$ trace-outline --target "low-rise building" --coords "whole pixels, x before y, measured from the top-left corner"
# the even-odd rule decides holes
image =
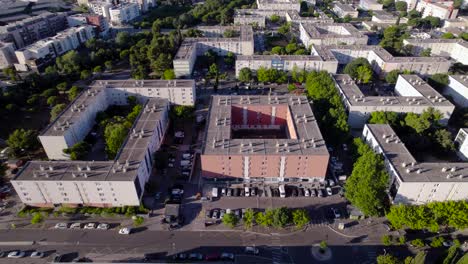
[[[14,64],[17,71],[40,71],[57,57],[68,51],[73,50],[77,48],[89,39],[95,36],[95,30],[93,26],[85,25],[73,27],[60,32],[55,36],[38,41],[33,44],[18,50],[15,53],[18,63]]]
[[[380,111],[402,113],[415,113],[420,114],[429,108],[433,108],[441,112],[443,116],[441,120],[441,124],[447,124],[449,119],[455,108],[456,107],[420,78],[416,75],[400,75],[395,86],[395,95],[381,96],[367,96],[362,92],[349,75],[334,75],[335,85],[348,112],[348,123],[353,128],[362,128],[369,118],[372,112]]]
[[[186,76],[191,75],[197,56],[203,55],[206,51],[211,50],[222,56],[226,56],[229,51],[237,55],[253,55],[254,51],[254,46],[253,31],[251,26],[218,26],[216,27],[198,27],[197,29],[203,33],[204,37],[198,38],[185,38],[174,58],[173,62],[174,66],[174,70],[177,77]],[[229,30],[235,35],[232,37],[224,37],[224,33]]]
[[[140,16],[140,12],[138,4],[134,3],[126,3],[124,2],[117,5],[113,6],[109,9],[110,19],[111,23],[118,25],[128,23]]]
[[[454,8],[453,5],[453,1],[439,2],[422,1],[418,1],[416,8],[417,11],[422,12],[422,17],[424,18],[430,16],[437,17],[443,20],[448,19],[452,19],[456,18],[459,10]]]
[[[296,0],[257,0],[257,7],[258,9],[269,10],[280,10],[284,11],[289,10],[293,10],[299,12],[300,12],[300,1]]]
[[[464,200],[468,200],[468,163],[464,162],[418,162],[412,155],[405,145],[396,134],[394,130],[388,125],[366,124],[363,130],[362,137],[376,153],[382,154],[385,162],[385,167],[390,176],[390,184],[389,193],[395,204],[423,204],[434,201],[443,201]]]
[[[360,0],[359,3],[359,7],[364,10],[370,10],[374,11],[381,10],[383,9],[383,5],[379,3],[375,0]]]
[[[206,178],[231,181],[274,183],[323,181],[326,175],[329,158],[329,154],[308,100],[306,96],[212,96],[201,156],[201,176]]]
[[[15,54],[14,44],[10,43],[0,42],[0,69],[8,68],[12,65],[17,62]]]
[[[358,11],[354,9],[351,5],[345,4],[343,4],[339,2],[335,2],[333,5],[333,9],[332,10],[338,17],[343,18],[347,16],[351,17],[352,18],[357,18],[358,16]]]
[[[468,128],[461,128],[457,134],[457,135],[455,139],[455,145],[457,149],[457,154],[462,160],[467,161],[468,161]]]
[[[255,71],[262,67],[264,68],[271,69],[271,68],[283,71],[291,71],[295,69],[299,71],[303,70],[310,71],[321,71],[323,70],[332,73],[336,73],[338,65],[337,60],[333,58],[329,60],[325,60],[319,56],[305,55],[253,55],[249,56],[237,56],[236,61],[236,77],[238,77],[239,73],[242,68],[248,68]]]
[[[444,95],[450,96],[457,106],[465,108],[466,107],[468,107],[468,75],[449,75],[448,80],[449,78],[449,84],[445,87],[443,91]]]
[[[461,39],[423,39],[425,40],[417,39],[407,39],[403,40],[403,45],[411,45],[413,53],[417,55],[421,53],[424,49],[431,49],[431,56],[440,56],[449,57],[463,64],[468,65],[468,42]]]
[[[255,26],[263,28],[265,27],[266,19],[264,15],[261,15],[256,13],[252,13],[247,11],[243,9],[236,9],[234,17],[234,24],[238,26],[241,25],[246,25]]]
[[[355,27],[348,23],[332,24],[308,24],[303,23],[299,24],[300,38],[302,42],[307,48],[313,45],[367,45],[368,37],[360,32]]]
[[[324,58],[336,58],[339,64],[344,65],[349,63],[354,59],[362,57],[367,59],[370,63],[373,69],[379,76],[383,76],[387,73],[393,70],[408,70],[423,75],[431,75],[437,73],[447,73],[451,65],[450,61],[442,57],[395,57],[383,48],[379,46],[357,45],[352,46],[348,45],[319,46],[313,45],[311,53],[313,55],[318,55]]]
[[[311,24],[322,23],[332,23],[334,22],[332,18],[328,17],[324,12],[318,9],[314,11],[320,15],[317,17],[313,16],[307,17],[300,16],[300,14],[296,11],[288,11],[284,13],[287,22],[290,22],[296,24],[306,24],[313,23]]]
[[[373,11],[373,13],[371,21],[379,23],[383,23],[396,24],[398,17],[395,16],[390,13],[389,13],[385,11],[382,10],[378,11]]]

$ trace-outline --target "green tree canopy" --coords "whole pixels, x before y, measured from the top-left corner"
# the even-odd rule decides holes
[[[379,255],[377,258],[377,264],[401,264],[401,261],[397,258],[395,256],[388,254],[384,254],[386,255]]]
[[[81,160],[86,157],[91,148],[91,145],[83,141],[77,143],[71,147],[63,150],[64,153],[70,155],[70,159],[73,160]]]
[[[357,74],[356,79],[360,82],[366,84],[364,83],[369,83],[372,78],[373,72],[371,68],[363,65],[358,67],[357,66],[356,72]]]
[[[440,92],[444,91],[443,90],[448,84],[449,83],[448,76],[447,74],[438,73],[431,76],[428,80],[428,84]]]
[[[399,117],[398,113],[394,112],[387,112],[381,111],[377,111],[371,113],[368,123],[373,124],[384,124],[397,125],[399,121]]]
[[[78,73],[76,72],[80,72],[81,66],[81,58],[78,52],[74,50],[72,50],[57,58],[56,61],[57,68],[62,72],[66,74],[72,75]]]
[[[238,76],[239,81],[244,82],[249,82],[253,79],[253,75],[252,71],[248,68],[242,68],[239,72],[239,78]]]
[[[372,74],[372,68],[369,62],[364,58],[357,58],[352,61],[346,65],[344,69],[344,73],[349,75],[354,79],[356,79],[361,82],[367,81],[367,82],[371,80]]]
[[[80,93],[81,92],[81,88],[80,88],[76,86],[72,86],[69,91],[68,94],[68,99],[71,101],[75,99]]]
[[[223,224],[227,226],[232,228],[236,226],[239,220],[233,213],[225,213],[222,219]]]
[[[255,215],[254,211],[250,208],[248,208],[243,215],[243,219],[244,227],[247,228],[251,228],[253,226],[255,219]]]
[[[8,138],[6,142],[15,156],[19,155],[23,150],[24,149],[25,151],[32,150],[37,146],[36,132],[32,130],[18,129],[17,129],[11,133]]]
[[[119,123],[111,123],[106,126],[104,133],[104,136],[106,144],[106,151],[109,157],[109,158],[113,159],[116,155],[118,151],[123,143],[128,133],[128,130],[123,124]]]
[[[298,228],[302,228],[307,225],[310,221],[310,217],[306,209],[296,209],[292,211],[292,217],[294,225]]]
[[[172,80],[176,78],[176,77],[175,73],[173,69],[167,69],[165,71],[164,70],[163,79],[168,80]]]
[[[50,119],[51,121],[55,120],[60,113],[66,108],[66,104],[57,104],[51,109],[50,114]]]
[[[395,84],[397,81],[398,77],[400,73],[401,72],[397,69],[395,70],[393,70],[388,73],[385,77],[386,82],[391,84]]]
[[[395,2],[395,9],[398,11],[402,12],[407,11],[407,3],[403,1],[399,1]]]

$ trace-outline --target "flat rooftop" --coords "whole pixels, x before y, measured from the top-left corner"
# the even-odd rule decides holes
[[[468,75],[450,75],[450,77],[462,84],[465,88],[468,88]]]
[[[269,61],[273,60],[290,61],[324,61],[320,56],[308,55],[246,55],[239,55],[236,60],[240,60],[261,61]],[[331,59],[332,61],[337,59]]]
[[[307,97],[303,96],[212,96],[207,125],[202,155],[294,155],[329,155],[326,146]],[[270,139],[266,138],[240,139],[232,139],[232,127],[237,121],[233,120],[232,108],[241,109],[245,107],[257,107],[262,110],[275,108],[279,112],[281,108],[286,109],[287,116],[286,120],[288,129],[293,129],[295,134],[294,138]],[[272,118],[272,115],[265,118]]]
[[[384,125],[366,124],[369,129],[370,133],[372,133],[382,149],[384,155],[390,162],[403,182],[468,182],[468,162],[442,162],[438,163],[428,162],[418,162],[412,155],[390,126],[385,124]]]
[[[408,81],[411,85],[421,96],[365,96],[349,75],[345,74],[337,74],[332,76],[341,93],[346,99],[351,106],[391,106],[395,107],[400,106],[404,107],[409,106],[415,107],[418,106],[422,107],[439,106],[454,106],[446,99],[417,75],[400,75],[400,77]]]
[[[356,11],[357,12],[357,10],[355,10],[352,6],[347,4],[343,4],[339,2],[335,2],[337,3],[334,3],[334,7],[335,6],[342,10],[346,12],[352,12]]]
[[[332,38],[353,37],[353,38],[366,37],[352,25],[348,23],[331,23],[311,24],[302,24],[302,26],[307,33],[312,38]]]
[[[163,108],[168,107],[169,103],[167,99],[155,98],[149,98],[142,111],[133,125],[115,160],[111,161],[101,161],[97,162],[91,161],[29,161],[17,176],[13,179],[17,181],[30,180],[35,181],[39,180],[44,181],[132,181],[136,178],[139,167],[143,159],[148,145],[155,131],[156,126],[156,122],[162,118]]]
[[[468,48],[468,42],[462,39],[405,39],[404,42],[411,45],[422,44],[438,44],[436,43],[443,44],[457,44],[462,46],[466,48]]]

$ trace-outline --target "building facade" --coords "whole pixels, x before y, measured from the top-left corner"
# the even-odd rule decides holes
[[[257,0],[257,7],[258,9],[269,10],[284,10],[282,11],[291,10],[299,12],[300,12],[300,1],[296,0]]]
[[[366,124],[363,130],[362,137],[376,153],[382,154],[385,162],[385,166],[390,177],[390,186],[389,195],[392,197],[395,204],[423,204],[434,201],[468,200],[468,163],[464,162],[418,162],[411,154],[392,128],[388,125],[376,125]]]
[[[201,157],[201,176],[206,178],[230,181],[276,183],[300,181],[304,182],[323,181],[326,174],[329,158],[330,157],[307,98],[302,96],[212,96]]]
[[[109,11],[110,19],[111,23],[114,24],[119,25],[128,23],[140,16],[140,12],[139,5],[135,3],[119,3],[121,4],[110,7]]]
[[[383,9],[383,5],[379,3],[375,0],[360,0],[359,2],[359,6],[361,9],[368,10],[376,11],[381,10]]]
[[[457,134],[456,138],[455,139],[455,143],[457,150],[457,154],[462,160],[467,161],[468,161],[468,128],[461,128]]]
[[[468,75],[449,75],[448,80],[449,78],[449,84],[445,87],[443,91],[444,95],[446,95],[450,96],[457,106],[465,108],[466,107],[468,107]]]
[[[424,49],[431,49],[431,56],[438,56],[449,57],[463,64],[468,65],[468,42],[461,39],[423,39],[425,40],[417,39],[407,39],[403,40],[403,45],[411,45],[413,53],[417,55],[421,53]]]
[[[358,11],[356,10],[351,6],[347,4],[343,4],[339,2],[335,2],[333,6],[333,11],[338,17],[343,18],[347,16],[351,17],[352,18],[357,18],[358,16]]]
[[[8,43],[0,42],[0,69],[8,68],[9,66],[13,65],[17,61],[14,50],[14,44],[12,43]]]
[[[416,6],[416,10],[420,12],[422,12],[422,17],[424,18],[430,16],[437,17],[443,20],[448,19],[455,19],[457,16],[459,10],[454,8],[453,5],[453,1],[439,2],[419,1]]]

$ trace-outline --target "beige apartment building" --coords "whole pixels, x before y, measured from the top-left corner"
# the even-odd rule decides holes
[[[413,49],[414,54],[420,54],[423,50],[427,49],[431,49],[431,56],[438,56],[449,57],[463,64],[468,65],[468,42],[461,39],[407,39],[403,40],[403,45],[410,45]]]
[[[359,13],[358,12],[358,11],[348,4],[343,4],[339,2],[337,2],[333,4],[333,11],[338,17],[343,18],[347,16],[351,17],[352,18],[357,18]]]
[[[357,30],[355,27],[348,23],[344,23],[336,24],[337,23],[324,24],[320,23],[320,24],[301,23],[299,26],[300,38],[303,44],[307,47],[314,45],[367,45],[368,37]]]
[[[329,154],[308,100],[306,96],[212,96],[201,157],[201,176],[206,178],[237,181],[274,183],[299,181],[306,182],[320,181],[325,178],[329,158]]]

